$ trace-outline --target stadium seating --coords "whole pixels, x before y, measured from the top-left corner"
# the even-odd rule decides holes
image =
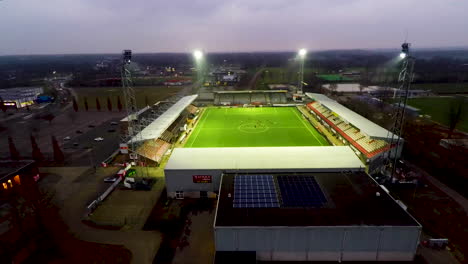
[[[371,139],[365,135],[358,129],[344,120],[339,117],[335,115],[329,110],[318,102],[316,101],[308,104],[309,109],[319,113],[319,117],[321,114],[321,118],[324,118],[326,126],[333,127],[340,134],[345,138],[354,146],[358,149],[369,158],[376,154],[390,147],[386,141],[382,140]]]
[[[193,105],[189,105],[186,109],[189,113],[194,114],[198,111],[198,108],[197,107]]]
[[[140,155],[157,162],[160,162],[162,158],[167,151],[171,146],[171,144],[161,139],[155,139],[157,140],[152,139],[154,140],[148,140],[143,143],[138,149],[137,151]]]

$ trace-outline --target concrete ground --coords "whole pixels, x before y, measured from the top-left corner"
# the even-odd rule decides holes
[[[96,209],[90,216],[90,220],[97,225],[108,226],[123,227],[128,230],[138,230],[142,228],[157,201],[158,200],[165,185],[164,177],[162,168],[142,168],[138,168],[137,173],[142,169],[147,173],[143,174],[144,177],[156,178],[156,182],[151,191],[141,191],[129,190],[119,187],[110,194]]]
[[[132,263],[152,263],[152,262],[161,242],[161,234],[156,231],[143,231],[135,228],[128,230],[104,230],[91,227],[83,223],[82,220],[87,204],[99,195],[108,185],[103,182],[103,178],[114,174],[119,168],[97,168],[96,174],[91,167],[49,167],[47,168],[40,168],[40,172],[45,175],[39,184],[41,189],[46,190],[53,195],[53,201],[60,209],[60,214],[74,236],[81,240],[105,244],[120,245],[124,246],[132,252]]]
[[[215,209],[212,212],[206,211],[196,214],[190,213],[188,218],[192,223],[184,228],[190,230],[190,234],[187,238],[188,245],[184,247],[178,247],[173,260],[173,264],[184,264],[213,263],[215,254],[214,232],[213,225],[215,214]]]

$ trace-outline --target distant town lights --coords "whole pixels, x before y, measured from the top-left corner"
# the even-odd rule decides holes
[[[306,53],[307,55],[307,50],[305,49],[300,49],[298,53],[300,57],[305,57]]]
[[[197,60],[198,60],[202,59],[203,55],[202,51],[198,50],[195,50],[193,53],[194,58]]]

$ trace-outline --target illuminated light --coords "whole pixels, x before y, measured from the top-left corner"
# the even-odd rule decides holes
[[[3,183],[3,187],[5,190],[9,188],[8,187],[6,183]]]
[[[14,187],[13,186],[11,179],[9,179],[8,182],[10,186],[10,187]]]
[[[400,53],[399,57],[402,59],[406,58],[407,54],[403,52],[401,53]]]
[[[305,49],[300,49],[298,53],[300,57],[305,57],[306,53],[307,55],[307,50]]]
[[[200,60],[203,56],[203,55],[202,51],[198,50],[195,50],[193,53],[193,55],[196,60]]]
[[[19,185],[21,184],[20,177],[21,176],[17,175],[13,178],[15,182],[15,183]]]

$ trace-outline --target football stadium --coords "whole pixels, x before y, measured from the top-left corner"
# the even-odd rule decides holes
[[[197,105],[197,95],[185,96],[173,104],[127,143],[138,145],[136,151],[140,158],[164,168],[165,184],[168,197],[174,199],[217,199],[214,225],[216,253],[215,263],[235,263],[249,261],[413,261],[422,227],[406,210],[405,206],[391,196],[386,188],[375,181],[367,172],[378,167],[384,155],[391,155],[393,147],[386,140],[388,131],[321,94],[307,94],[306,103],[288,104],[268,101],[270,93],[236,91],[236,93],[220,93],[220,100],[210,105]]]

